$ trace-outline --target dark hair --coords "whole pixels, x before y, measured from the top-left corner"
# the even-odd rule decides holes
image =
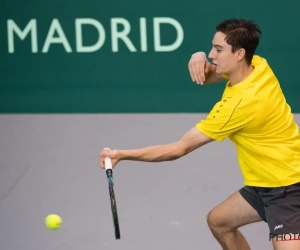
[[[241,48],[245,49],[246,53],[245,55],[246,61],[250,66],[254,54],[257,47],[259,43],[259,39],[261,34],[261,31],[258,25],[256,25],[254,21],[250,20],[238,19],[229,19],[222,22],[216,26],[216,30],[225,34],[226,36],[225,40],[228,44],[232,46],[232,51],[233,53]]]

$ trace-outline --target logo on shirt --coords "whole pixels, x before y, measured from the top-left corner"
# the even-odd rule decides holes
[[[274,230],[278,229],[283,228],[283,225],[282,224],[280,225],[275,226]]]

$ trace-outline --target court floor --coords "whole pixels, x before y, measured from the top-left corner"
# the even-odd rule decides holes
[[[207,114],[127,114],[116,115],[0,115],[0,250],[139,250],[220,249],[207,227],[206,220],[207,213],[244,184],[238,167],[235,149],[227,138],[223,143],[213,142],[176,161],[157,163],[149,163],[125,161],[120,163],[114,171],[115,188],[121,231],[121,240],[115,240],[113,231],[107,182],[105,172],[99,168],[98,159],[99,151],[104,147],[130,149],[171,142],[178,139]],[[252,247],[257,250],[265,250],[272,249],[268,236],[268,229],[266,223],[262,222],[241,228]],[[57,212],[63,219],[62,227],[56,231],[48,230],[44,223],[45,215]],[[296,115],[297,121],[300,125],[300,116]]]

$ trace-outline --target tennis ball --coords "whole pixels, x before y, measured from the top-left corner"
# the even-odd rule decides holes
[[[51,214],[47,215],[45,219],[45,223],[48,228],[52,230],[56,230],[59,229],[62,223],[62,220],[60,216],[56,214]]]

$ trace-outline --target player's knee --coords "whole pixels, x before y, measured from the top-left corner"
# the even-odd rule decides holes
[[[207,219],[207,223],[210,229],[215,232],[222,232],[222,233],[226,231],[231,230],[230,225],[227,220],[223,215],[222,217],[222,211],[214,210],[213,210],[209,212],[206,218]]]
[[[207,218],[207,223],[211,230],[212,228],[213,230],[219,228],[219,227],[221,223],[220,219],[216,212],[214,210],[210,211],[207,215],[206,220]]]

